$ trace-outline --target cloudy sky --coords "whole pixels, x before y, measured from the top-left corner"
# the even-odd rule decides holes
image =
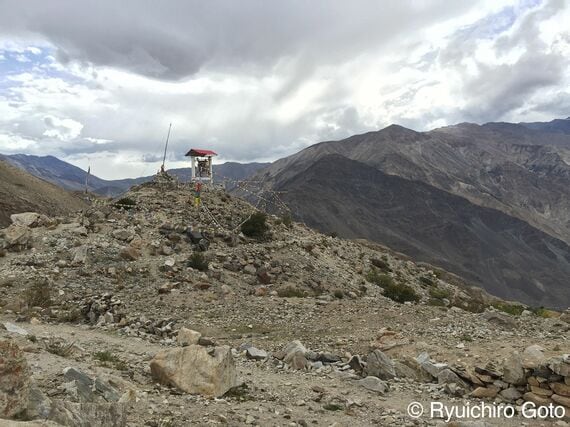
[[[277,159],[318,141],[336,139],[397,123],[420,131],[460,122],[548,120],[570,116],[570,0],[341,0],[207,0],[0,0],[0,153],[52,154],[83,168],[90,164],[95,175],[109,179],[153,174],[158,167],[169,122],[174,123],[167,165],[173,167],[187,166],[183,155],[190,147],[211,148],[220,153],[218,161],[263,161]]]

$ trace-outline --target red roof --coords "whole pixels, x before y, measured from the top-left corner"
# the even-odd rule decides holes
[[[192,148],[185,156],[214,156],[218,154],[214,152],[214,151],[202,149],[196,149]]]

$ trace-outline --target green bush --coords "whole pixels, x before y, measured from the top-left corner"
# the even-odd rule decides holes
[[[116,201],[114,204],[115,207],[120,209],[129,210],[136,206],[136,201],[130,198],[126,197],[125,197]]]
[[[384,296],[385,296],[399,303],[409,302],[418,302],[420,299],[420,297],[415,291],[412,287],[405,285],[393,285],[387,286],[384,290]]]
[[[427,275],[419,278],[420,283],[429,286],[435,286],[436,284],[436,282],[433,277]]]
[[[383,288],[389,287],[394,285],[394,280],[388,275],[379,273],[377,269],[373,268],[368,272],[366,276],[366,280],[379,286]]]
[[[510,304],[501,302],[497,302],[497,303],[492,304],[493,307],[503,312],[516,316],[520,316],[522,313],[526,308],[527,307],[517,304]]]
[[[256,212],[249,217],[241,226],[241,232],[246,236],[257,239],[263,239],[269,231],[269,227],[267,224],[267,215],[262,212]]]
[[[200,252],[194,252],[189,259],[187,263],[188,266],[197,270],[202,271],[207,271],[208,269],[208,263]]]
[[[281,218],[282,222],[285,226],[289,228],[291,227],[293,222],[292,217],[289,213],[287,214],[286,214]]]
[[[294,286],[287,286],[277,290],[277,293],[279,297],[286,298],[294,297],[303,298],[307,296],[305,292],[302,290]]]
[[[441,299],[449,298],[450,296],[450,291],[446,289],[435,287],[429,289],[429,295],[433,298],[443,300]]]
[[[47,279],[40,279],[37,281],[25,291],[24,295],[24,299],[26,303],[29,308],[34,307],[39,307],[46,308],[52,305],[51,295],[51,291],[49,283]]]

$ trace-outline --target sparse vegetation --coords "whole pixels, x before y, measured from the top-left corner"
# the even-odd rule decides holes
[[[402,284],[400,285],[393,284],[384,288],[384,296],[385,296],[395,301],[400,303],[409,302],[417,302],[420,300],[420,296],[417,294],[413,288],[407,285]]]
[[[133,199],[128,197],[124,197],[114,202],[114,207],[118,208],[119,209],[130,210],[136,206],[136,201]]]
[[[522,313],[526,308],[525,306],[517,304],[510,304],[502,302],[499,302],[492,304],[493,307],[500,311],[516,316],[520,316]]]
[[[279,297],[286,298],[294,297],[303,298],[307,296],[305,292],[302,290],[294,286],[287,286],[277,290],[277,293]]]
[[[37,281],[24,292],[24,299],[26,303],[29,308],[34,307],[39,307],[46,308],[52,305],[51,295],[51,290],[48,279],[40,279]]]
[[[194,252],[190,257],[187,263],[188,266],[195,269],[199,271],[207,271],[208,269],[208,263],[202,253],[198,252]]]
[[[532,311],[536,316],[544,318],[551,318],[555,317],[559,314],[553,310],[549,310],[543,307],[538,307],[540,308],[533,308]]]
[[[114,354],[108,351],[101,351],[94,353],[93,358],[98,361],[104,366],[108,366],[110,365],[114,366],[117,370],[126,370],[127,366],[125,362],[119,358]]]
[[[450,297],[450,291],[446,289],[437,287],[435,287],[429,289],[429,294],[431,298],[442,300]]]
[[[245,236],[261,240],[266,237],[269,230],[269,226],[267,224],[267,215],[262,212],[256,212],[250,216],[250,218],[241,225],[241,231]]]
[[[379,273],[377,269],[373,268],[367,273],[366,278],[367,281],[383,288],[386,288],[394,285],[394,281],[390,275],[384,274]]]
[[[334,297],[338,299],[342,299],[344,296],[344,292],[340,289],[335,289],[333,292]]]
[[[420,277],[419,280],[421,284],[429,286],[436,286],[436,279],[432,276],[426,275]]]
[[[288,214],[283,215],[282,219],[281,217],[282,222],[285,226],[289,228],[291,227],[293,222],[292,217],[291,215],[287,213]]]

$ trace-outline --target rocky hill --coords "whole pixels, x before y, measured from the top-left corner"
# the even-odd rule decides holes
[[[284,216],[263,216],[249,204],[220,190],[204,191],[201,207],[194,206],[190,188],[149,182],[133,189],[120,200],[96,203],[79,214],[48,225],[15,223],[3,231],[3,256],[0,263],[0,377],[0,418],[47,420],[62,425],[116,426],[165,425],[396,425],[421,426],[443,425],[426,414],[413,419],[406,411],[410,402],[474,405],[494,401],[517,406],[512,419],[490,420],[488,425],[517,426],[528,422],[520,412],[525,401],[569,407],[570,363],[569,351],[570,314],[535,309],[494,298],[480,289],[466,286],[458,277],[425,264],[415,264],[406,257],[370,241],[346,240],[319,233]],[[7,238],[15,227],[28,237],[14,244]],[[561,425],[559,419],[546,419],[540,425]]]
[[[294,206],[294,215],[325,232],[335,232],[342,236],[370,238],[422,260],[429,260],[465,277],[495,294],[551,306],[568,306],[567,277],[570,237],[570,135],[550,130],[563,128],[560,124],[543,125],[544,131],[536,124],[489,123],[485,125],[463,124],[421,133],[394,124],[380,131],[353,136],[344,140],[319,143],[289,157],[277,161],[257,174],[255,180],[263,181],[266,189],[283,193],[283,199]],[[395,180],[385,179],[386,175],[398,177],[408,182],[397,181],[406,191],[393,197]],[[317,176],[314,170],[319,163],[323,176]],[[313,197],[327,201],[320,204],[312,203]],[[309,183],[309,178],[318,184],[318,191]],[[324,168],[320,162],[324,159],[331,164]],[[416,212],[420,204],[425,214]],[[488,217],[484,223],[474,218]],[[539,272],[552,272],[547,278]],[[332,154],[345,160],[333,159]]]
[[[10,215],[27,211],[36,212],[53,216],[79,210],[86,206],[82,199],[58,187],[43,180],[37,178],[1,160],[0,161],[0,226],[6,226],[10,224]]]

